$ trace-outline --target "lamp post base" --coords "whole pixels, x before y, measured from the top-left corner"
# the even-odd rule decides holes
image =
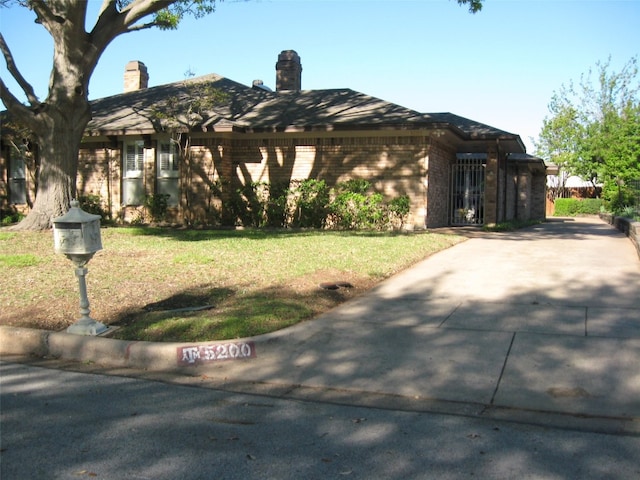
[[[85,320],[80,320],[66,329],[66,332],[69,333],[79,335],[96,336],[101,334],[107,331],[108,327],[101,323],[94,320],[88,322]]]

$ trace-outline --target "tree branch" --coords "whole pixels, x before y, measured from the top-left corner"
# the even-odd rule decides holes
[[[175,0],[135,0],[135,1],[126,6],[120,13],[124,16],[124,24],[128,27],[132,27],[136,22],[144,17],[154,13],[156,13],[163,9],[168,8],[171,4],[176,3]]]
[[[32,9],[35,13],[37,17],[36,22],[41,24],[51,33],[51,26],[55,24],[62,24],[66,20],[62,17],[53,13],[49,6],[45,1],[41,0],[33,0],[28,3],[28,8]]]
[[[0,35],[0,49],[6,61],[7,69],[14,79],[15,79],[26,95],[31,105],[35,107],[39,105],[40,103],[31,84],[27,82],[18,69],[16,65],[12,54],[1,32]],[[6,90],[6,86],[3,81],[3,88]]]
[[[0,98],[12,116],[14,116],[17,121],[31,128],[34,120],[33,113],[29,108],[24,105],[11,93],[2,79],[0,77]]]
[[[151,22],[141,25],[133,25],[139,20],[147,16],[170,6],[176,0],[135,0],[120,11],[118,11],[117,4],[117,0],[104,0],[99,13],[99,16],[94,27],[91,32],[94,43],[98,51],[102,51],[112,40],[122,33],[141,30],[157,26],[157,22]]]

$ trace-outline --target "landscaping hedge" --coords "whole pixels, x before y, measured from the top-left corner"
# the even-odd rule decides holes
[[[589,215],[597,215],[600,213],[603,203],[602,199],[585,199],[563,198],[559,198],[554,201],[555,207],[554,216],[566,216]]]

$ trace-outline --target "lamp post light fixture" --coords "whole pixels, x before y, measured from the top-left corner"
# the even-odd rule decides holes
[[[69,211],[65,215],[53,219],[54,249],[55,253],[61,253],[71,260],[75,267],[75,274],[78,279],[80,299],[80,311],[81,317],[73,324],[66,329],[68,333],[83,335],[98,335],[108,330],[105,325],[91,318],[85,278],[88,271],[86,265],[96,252],[102,249],[100,229],[100,216],[87,213],[80,208],[78,201],[72,199]]]

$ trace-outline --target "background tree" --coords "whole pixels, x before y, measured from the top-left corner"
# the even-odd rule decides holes
[[[564,101],[564,96],[555,93],[549,105],[549,110],[554,114],[549,118],[545,118],[538,142],[536,144],[537,155],[551,160],[560,168],[554,183],[550,185],[549,192],[551,199],[562,198],[567,195],[566,182],[574,165],[577,164],[578,141],[583,135],[581,131],[576,108]]]
[[[214,11],[216,0],[103,0],[95,24],[87,31],[87,0],[0,0],[0,6],[6,7],[18,5],[34,11],[37,23],[43,26],[53,39],[54,53],[47,98],[43,102],[38,98],[31,84],[23,77],[4,38],[0,32],[0,49],[6,62],[8,71],[27,97],[27,104],[22,104],[0,77],[0,96],[13,121],[28,129],[39,148],[39,165],[36,198],[28,215],[16,228],[23,229],[45,229],[50,227],[52,218],[64,214],[76,192],[76,180],[79,148],[85,128],[91,118],[91,110],[88,98],[88,84],[100,57],[110,43],[121,34],[152,28],[175,29],[186,14],[201,17]],[[457,0],[459,5],[468,5],[470,13],[477,13],[482,7],[482,0]]]
[[[579,85],[562,86],[553,96],[549,106],[551,116],[545,119],[536,147],[537,154],[554,162],[567,172],[592,182],[603,184],[603,196],[616,208],[621,207],[628,201],[626,187],[630,181],[640,179],[640,85],[638,76],[637,57],[627,62],[619,72],[611,72],[610,58],[604,63],[597,62],[594,82],[592,70],[582,76]]]

